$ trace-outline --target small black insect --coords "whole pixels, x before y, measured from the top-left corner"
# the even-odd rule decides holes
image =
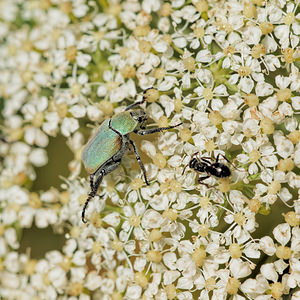
[[[195,171],[199,173],[205,173],[208,175],[201,177],[198,178],[198,183],[206,186],[208,187],[210,186],[202,181],[206,180],[212,176],[214,176],[218,178],[225,178],[230,176],[231,172],[228,166],[224,164],[219,162],[220,156],[224,158],[226,161],[230,163],[230,161],[223,155],[219,153],[215,159],[211,157],[197,157],[198,153],[197,151],[195,154],[193,154],[191,159],[187,165],[185,167],[182,173],[182,175],[183,175],[187,166],[188,166]]]

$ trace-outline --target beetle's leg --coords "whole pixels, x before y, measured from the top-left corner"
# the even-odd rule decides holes
[[[127,107],[126,107],[125,111],[129,110],[135,107],[136,106],[143,104],[146,100],[145,94],[147,90],[151,89],[149,88],[145,90],[144,89],[143,95],[143,99],[140,101],[136,102],[132,104]]]
[[[166,130],[172,129],[179,126],[183,124],[184,123],[180,123],[178,124],[173,126],[165,127],[156,128],[145,130],[139,130],[135,129],[133,132],[137,134],[142,135],[152,134],[158,132],[160,132]]]
[[[91,175],[96,176],[96,180],[91,188],[91,190],[85,203],[82,212],[82,219],[83,223],[86,223],[85,216],[85,211],[88,205],[89,201],[95,197],[97,193],[99,187],[102,181],[103,177],[114,170],[120,165],[121,161],[121,159],[117,159],[119,160],[113,160],[109,161],[106,165],[103,166],[95,173]]]
[[[140,125],[139,127],[141,127],[139,128],[145,130],[146,128],[145,123],[144,125],[145,121],[143,121]]]
[[[91,190],[93,190],[94,182],[94,174],[91,174],[90,177],[90,186]]]
[[[82,222],[84,223],[88,222],[85,219],[85,211],[87,207],[90,200],[95,197],[96,194],[100,184],[102,180],[104,175],[105,175],[105,170],[102,170],[100,174],[95,183],[91,188],[91,190],[85,203],[82,212]]]
[[[206,175],[208,176],[200,177],[198,179],[198,183],[206,186],[207,187],[211,187],[209,185],[203,182],[205,180],[211,177],[211,175]]]
[[[144,96],[143,99],[144,100],[138,101],[126,107],[125,111],[127,111],[135,107],[136,106],[143,104],[145,101],[146,100]]]
[[[149,183],[147,179],[145,167],[144,166],[139,155],[137,148],[135,144],[132,140],[129,140],[129,141],[131,144],[134,150],[135,155],[140,167],[142,170],[145,180],[146,184],[149,185]]]

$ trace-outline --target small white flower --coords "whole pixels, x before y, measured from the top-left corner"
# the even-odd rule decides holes
[[[83,52],[79,52],[76,58],[76,59],[78,66],[83,68],[87,67],[87,66],[91,60],[92,59],[90,55],[82,53]]]
[[[249,276],[251,273],[251,267],[249,263],[249,262],[242,261],[241,259],[232,259],[230,262],[230,270],[232,274],[235,278],[243,278]]]
[[[149,209],[144,213],[143,218],[141,224],[143,228],[147,229],[158,228],[160,227],[163,221],[163,220],[160,213],[154,210],[150,209]]]
[[[177,81],[176,77],[170,76],[165,76],[163,81],[162,82],[158,84],[158,90],[163,91],[167,91],[171,89],[177,82]]]
[[[134,286],[129,286],[126,291],[125,297],[131,300],[132,299],[140,299],[142,291],[142,288],[141,287],[137,285],[132,285]]]
[[[290,227],[287,223],[283,223],[283,224],[278,225],[274,228],[273,233],[274,236],[277,241],[282,245],[286,245],[290,239],[291,238],[291,234]]]
[[[73,263],[79,266],[81,266],[85,265],[86,261],[86,257],[84,252],[82,251],[77,251],[74,253],[73,260],[72,258]]]
[[[263,264],[260,270],[262,275],[267,279],[274,282],[277,282],[278,279],[278,275],[276,271],[273,263]]]
[[[55,212],[55,211],[48,209],[38,209],[36,213],[35,222],[37,227],[40,228],[46,228],[48,225],[53,224],[57,221],[57,215]]]
[[[270,256],[274,254],[276,251],[276,246],[275,248],[274,242],[271,237],[267,236],[266,236],[260,239],[260,249],[265,253]]]
[[[46,165],[48,161],[47,153],[44,149],[36,148],[38,149],[33,149],[31,153],[30,152],[29,160],[31,163],[37,167],[40,167]]]
[[[86,284],[85,285],[88,289],[93,291],[100,287],[102,282],[101,277],[98,275],[97,275],[96,271],[91,271],[87,276]]]
[[[255,45],[259,43],[261,35],[261,30],[256,26],[248,26],[244,32],[243,33],[243,40],[249,45]]]
[[[290,98],[292,99],[292,105],[295,110],[300,110],[300,97],[298,96]]]
[[[110,225],[114,227],[117,227],[119,225],[120,221],[120,216],[117,212],[113,212],[111,213],[106,215],[103,219],[103,221]]]
[[[10,272],[14,273],[18,273],[20,267],[19,262],[19,257],[17,252],[12,252],[8,253],[4,261],[4,265],[6,269]]]
[[[12,249],[18,249],[20,245],[18,241],[16,232],[14,228],[10,227],[11,228],[6,229],[4,233],[4,236],[7,243]]]
[[[273,93],[273,86],[271,84],[264,82],[258,82],[255,89],[256,95],[262,97],[270,95]]]
[[[279,155],[284,158],[286,158],[290,156],[293,153],[294,149],[293,143],[288,139],[283,136],[279,135],[274,135],[274,140],[277,150],[278,155]]]
[[[244,121],[243,126],[243,131],[246,132],[251,135],[254,136],[258,133],[259,129],[258,121],[253,119],[248,119]]]
[[[38,128],[30,127],[26,129],[24,137],[25,141],[29,144],[32,145],[36,144],[36,145],[41,147],[45,147],[48,145],[49,141],[47,135]]]
[[[61,126],[61,130],[62,134],[68,137],[73,133],[79,128],[79,124],[77,119],[71,118],[64,118]]]
[[[66,275],[65,271],[62,268],[58,267],[54,267],[54,268],[50,270],[48,274],[49,280],[50,280],[52,285],[56,288],[63,288],[65,285],[67,281]]]

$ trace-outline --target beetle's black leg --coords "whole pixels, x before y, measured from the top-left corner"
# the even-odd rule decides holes
[[[145,130],[137,130],[137,129],[133,131],[135,133],[139,135],[143,135],[152,134],[158,132],[160,132],[166,130],[172,129],[179,126],[183,124],[184,123],[180,123],[178,124],[173,126],[165,127],[156,128]]]
[[[120,165],[121,161],[121,159],[117,159],[115,160],[111,159],[107,164],[101,166],[101,168],[97,170],[94,174],[91,174],[95,177],[96,175],[96,180],[91,188],[91,190],[85,203],[82,212],[82,219],[83,223],[86,223],[85,216],[85,211],[88,205],[89,201],[95,197],[97,193],[99,187],[102,181],[103,177],[114,170]]]
[[[151,89],[149,88],[145,90],[144,89],[143,95],[143,99],[140,101],[136,102],[132,104],[127,107],[126,107],[125,111],[129,110],[135,107],[136,106],[143,104],[146,100],[145,94],[147,90]]]
[[[204,185],[208,187],[211,187],[209,185],[203,182],[204,180],[209,178],[212,176],[210,175],[202,177],[200,177],[198,179],[198,183]]]
[[[146,129],[146,125],[145,127],[144,123],[143,121],[140,125],[140,129],[144,129],[142,130]]]
[[[127,111],[135,107],[136,106],[143,104],[145,101],[146,100],[144,96],[143,99],[144,100],[138,101],[132,104],[127,107],[126,107],[125,111]]]
[[[85,211],[87,207],[90,200],[95,197],[96,194],[100,184],[102,180],[104,175],[105,175],[105,170],[102,170],[99,176],[96,181],[91,188],[91,190],[85,203],[82,212],[82,221],[83,223],[87,223],[87,221],[85,219]]]
[[[140,167],[142,170],[145,180],[146,184],[149,185],[149,183],[147,179],[145,167],[144,166],[139,155],[137,148],[135,144],[132,140],[129,140],[134,150],[135,155]]]
[[[91,190],[93,190],[94,182],[94,174],[91,174],[90,177],[90,186]]]

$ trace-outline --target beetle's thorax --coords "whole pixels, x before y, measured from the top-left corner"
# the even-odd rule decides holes
[[[137,127],[138,123],[138,121],[134,119],[129,111],[125,111],[115,115],[111,118],[110,123],[111,128],[117,132],[121,135],[125,135],[131,132]]]

